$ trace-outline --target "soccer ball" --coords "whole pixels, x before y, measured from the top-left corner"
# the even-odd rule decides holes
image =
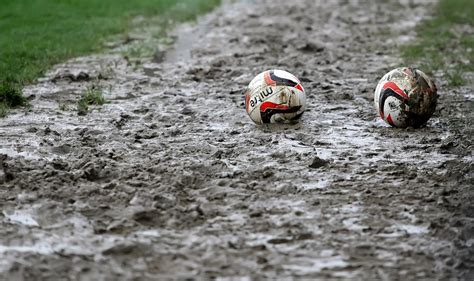
[[[400,128],[413,127],[415,128],[423,126],[427,122],[434,112],[437,104],[437,88],[433,81],[423,72],[415,68],[410,68],[404,67],[402,68],[397,68],[384,75],[377,85],[374,95],[374,101],[376,109],[382,119],[392,126]]]
[[[250,83],[245,93],[245,102],[246,110],[251,119],[257,124],[276,123],[295,123],[300,119],[306,107],[306,98],[305,91],[298,78],[288,72],[281,70],[268,70],[257,75]]]

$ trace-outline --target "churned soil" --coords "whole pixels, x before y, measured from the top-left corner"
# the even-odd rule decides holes
[[[0,122],[0,276],[9,280],[32,279],[102,280],[201,277],[284,277],[372,279],[472,279],[474,275],[473,139],[473,96],[471,88],[448,88],[446,81],[437,78],[439,97],[437,111],[426,127],[418,129],[394,129],[385,124],[376,114],[373,104],[373,90],[383,74],[401,64],[397,48],[415,36],[414,25],[429,14],[432,4],[426,1],[357,1],[269,0],[264,1],[235,1],[227,3],[192,26],[181,26],[175,30],[176,44],[148,59],[132,59],[113,52],[74,59],[53,68],[46,76],[23,90],[33,104],[29,110],[18,110]],[[261,71],[274,68],[287,70],[301,79],[307,92],[308,108],[299,125],[257,126],[246,116],[243,91],[252,78]],[[101,88],[108,103],[99,107],[91,107],[86,115],[79,115],[74,107],[82,92],[93,85]]]

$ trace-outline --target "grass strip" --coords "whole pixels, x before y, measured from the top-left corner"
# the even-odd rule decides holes
[[[4,0],[1,6],[0,13],[0,113],[5,111],[1,109],[24,105],[26,101],[22,97],[18,103],[18,98],[21,94],[20,87],[32,82],[53,65],[61,62],[70,58],[101,51],[112,35],[125,34],[130,31],[132,19],[138,16],[153,17],[162,16],[177,22],[193,20],[200,14],[207,12],[219,4],[221,0],[99,0]],[[163,25],[168,24],[163,21]]]
[[[465,73],[474,71],[474,6],[474,1],[468,0],[440,0],[434,11],[433,17],[422,22],[417,28],[418,38],[412,43],[402,47],[402,56],[407,64],[415,64],[419,65],[421,69],[431,75],[440,70],[451,87],[466,85]]]

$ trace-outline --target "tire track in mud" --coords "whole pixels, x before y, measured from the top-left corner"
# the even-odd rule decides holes
[[[401,130],[389,128],[375,116],[371,94],[380,76],[399,64],[395,47],[413,36],[413,25],[427,13],[431,3],[410,1],[404,4],[357,1],[299,1],[238,2],[224,6],[181,35],[195,33],[196,42],[191,48],[170,52],[164,63],[142,60],[137,63],[112,54],[78,58],[56,67],[40,82],[25,89],[26,93],[35,97],[29,113],[18,112],[3,120],[0,129],[0,172],[2,214],[0,218],[0,272],[9,277],[54,278],[82,276],[86,279],[181,276],[246,276],[263,277],[290,276],[370,279],[468,277],[472,272],[473,211],[470,204],[472,179],[472,96],[467,88],[443,92],[443,81],[437,81],[441,89],[439,110],[426,128]],[[300,124],[293,126],[256,127],[248,118],[243,107],[243,90],[255,74],[270,68],[287,69],[302,80],[307,91],[309,107]],[[78,116],[76,111],[58,111],[58,104],[75,101],[83,90],[94,83],[104,88],[109,103],[85,116]]]

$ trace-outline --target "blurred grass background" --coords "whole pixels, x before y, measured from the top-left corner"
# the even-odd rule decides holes
[[[412,43],[407,45],[402,48],[402,56],[408,64],[417,64],[424,71],[432,75],[437,71],[441,71],[446,78],[451,87],[466,85],[465,72],[474,72],[474,0],[440,0],[434,11],[433,17],[422,22],[417,28],[417,39]]]
[[[195,19],[198,15],[209,11],[220,3],[220,0],[2,0],[0,4],[0,114],[7,108],[24,104],[25,100],[17,97],[11,101],[11,96],[18,96],[21,86],[33,81],[54,64],[61,62],[69,58],[100,51],[111,35],[124,34],[130,29],[132,19],[137,16],[152,17],[166,15],[167,19],[179,22]]]

